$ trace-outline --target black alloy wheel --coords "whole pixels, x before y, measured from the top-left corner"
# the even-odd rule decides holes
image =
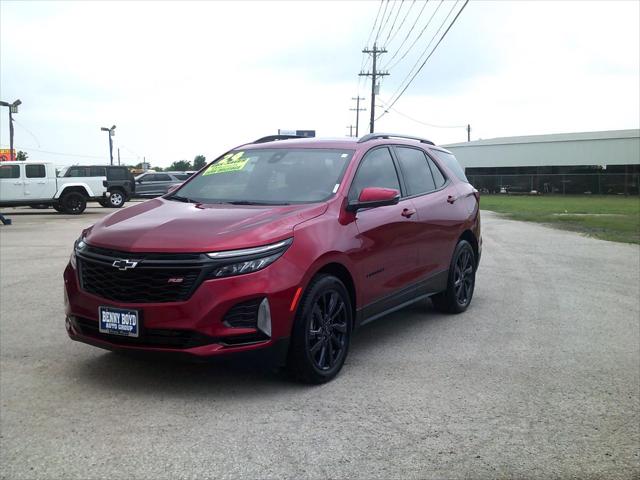
[[[449,271],[446,290],[431,297],[433,303],[436,309],[443,312],[452,313],[460,313],[466,310],[470,304],[473,296],[475,284],[476,264],[474,250],[470,243],[465,240],[461,240],[457,245],[454,251]]]
[[[466,305],[470,300],[473,292],[474,282],[475,284],[473,261],[473,251],[466,249],[462,249],[457,259],[454,270],[454,284],[456,299],[460,305]]]
[[[342,357],[346,347],[347,331],[347,318],[346,305],[336,290],[328,290],[318,297],[311,311],[311,318],[308,323],[307,342],[307,348],[316,368],[323,371],[331,370]]]
[[[317,384],[327,382],[336,376],[341,369],[347,357],[352,327],[352,309],[350,296],[343,283],[335,276],[320,274],[311,281],[298,305],[291,340],[287,368],[297,379],[307,383]]]
[[[86,208],[86,200],[85,196],[78,192],[71,192],[62,197],[62,204],[64,213],[77,215],[83,213]]]

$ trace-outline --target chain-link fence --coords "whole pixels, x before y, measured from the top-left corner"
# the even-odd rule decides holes
[[[543,193],[566,194],[618,194],[639,195],[640,173],[620,174],[594,173],[592,174],[553,174],[467,175],[471,184],[481,192],[490,193],[528,193],[533,191]]]

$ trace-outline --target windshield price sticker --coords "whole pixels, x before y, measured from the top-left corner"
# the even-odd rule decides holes
[[[242,151],[234,154],[232,153],[226,155],[219,161],[209,166],[203,174],[203,176],[242,170],[246,165],[250,158],[244,156],[244,152]]]

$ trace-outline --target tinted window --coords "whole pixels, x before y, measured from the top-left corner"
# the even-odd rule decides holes
[[[110,168],[108,169],[107,170],[107,178],[110,180],[125,180],[129,178],[129,173],[127,169],[125,168]]]
[[[138,178],[138,180],[139,180],[144,183],[145,182],[149,182],[154,180],[155,176],[154,174],[145,174]]]
[[[179,180],[187,180],[190,176],[190,174],[174,174],[174,178],[175,177]]]
[[[390,188],[400,190],[399,182],[397,174],[390,152],[387,148],[378,148],[366,154],[358,169],[350,190],[349,199],[354,200],[358,198],[363,188],[370,187],[377,187]]]
[[[237,202],[242,203],[267,204],[307,203],[323,201],[334,194],[353,152],[348,150],[326,149],[272,148],[261,148],[230,152],[209,165],[178,190],[175,195],[203,203]]]
[[[68,169],[65,175],[65,177],[84,177],[88,176],[88,168],[86,167],[73,166]]]
[[[30,164],[25,165],[26,175],[27,178],[41,178],[46,177],[46,172],[45,165],[39,164],[34,165]]]
[[[0,179],[20,178],[20,169],[19,165],[0,165]]]
[[[93,177],[97,177],[106,176],[106,171],[105,167],[94,166],[89,168],[89,176]]]
[[[443,152],[438,150],[430,150],[435,155],[437,159],[444,163],[445,166],[459,179],[463,181],[468,183],[468,180],[462,168],[453,154]]]
[[[172,181],[172,178],[167,174],[155,174],[154,177],[154,181]]]
[[[436,189],[438,189],[446,183],[446,179],[440,170],[440,168],[436,165],[434,161],[428,158],[428,162],[432,172],[435,183]]]
[[[435,190],[435,184],[428,164],[426,155],[418,149],[401,147],[395,147],[401,169],[403,173],[408,195],[415,195],[429,192]]]

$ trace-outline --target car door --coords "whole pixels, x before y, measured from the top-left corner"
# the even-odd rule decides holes
[[[393,302],[394,294],[409,286],[416,280],[417,254],[416,243],[419,232],[414,206],[411,199],[403,199],[396,205],[359,210],[356,215],[356,223],[360,248],[350,254],[357,268],[358,282],[361,286],[363,305],[368,305],[366,315],[371,316],[384,310],[389,307],[388,301]],[[397,168],[388,147],[379,147],[371,150],[364,156],[353,179],[349,192],[349,200],[356,200],[364,187],[381,187],[394,189],[401,191]]]
[[[24,165],[25,172],[24,179],[24,193],[25,199],[32,200],[43,200],[53,198],[56,192],[56,182],[54,172],[51,171],[47,176],[47,164],[28,163]],[[53,165],[48,168],[52,169]]]
[[[442,172],[425,151],[417,147],[401,146],[395,146],[394,150],[404,178],[407,191],[414,204],[417,211],[416,219],[420,224],[419,243],[419,262],[423,277],[429,278],[444,272],[448,271],[451,256],[459,235],[461,222],[456,208],[448,201],[454,187],[446,178]]]
[[[155,174],[145,174],[136,178],[136,194],[142,196],[148,196],[153,195],[153,190],[155,187],[154,181],[155,179]]]
[[[16,201],[24,198],[23,189],[23,180],[21,177],[21,164],[0,164],[0,201],[4,202],[9,201]]]
[[[155,184],[154,193],[157,195],[162,195],[166,194],[170,186],[174,184],[179,182],[170,175],[165,173],[159,173],[155,175]]]

